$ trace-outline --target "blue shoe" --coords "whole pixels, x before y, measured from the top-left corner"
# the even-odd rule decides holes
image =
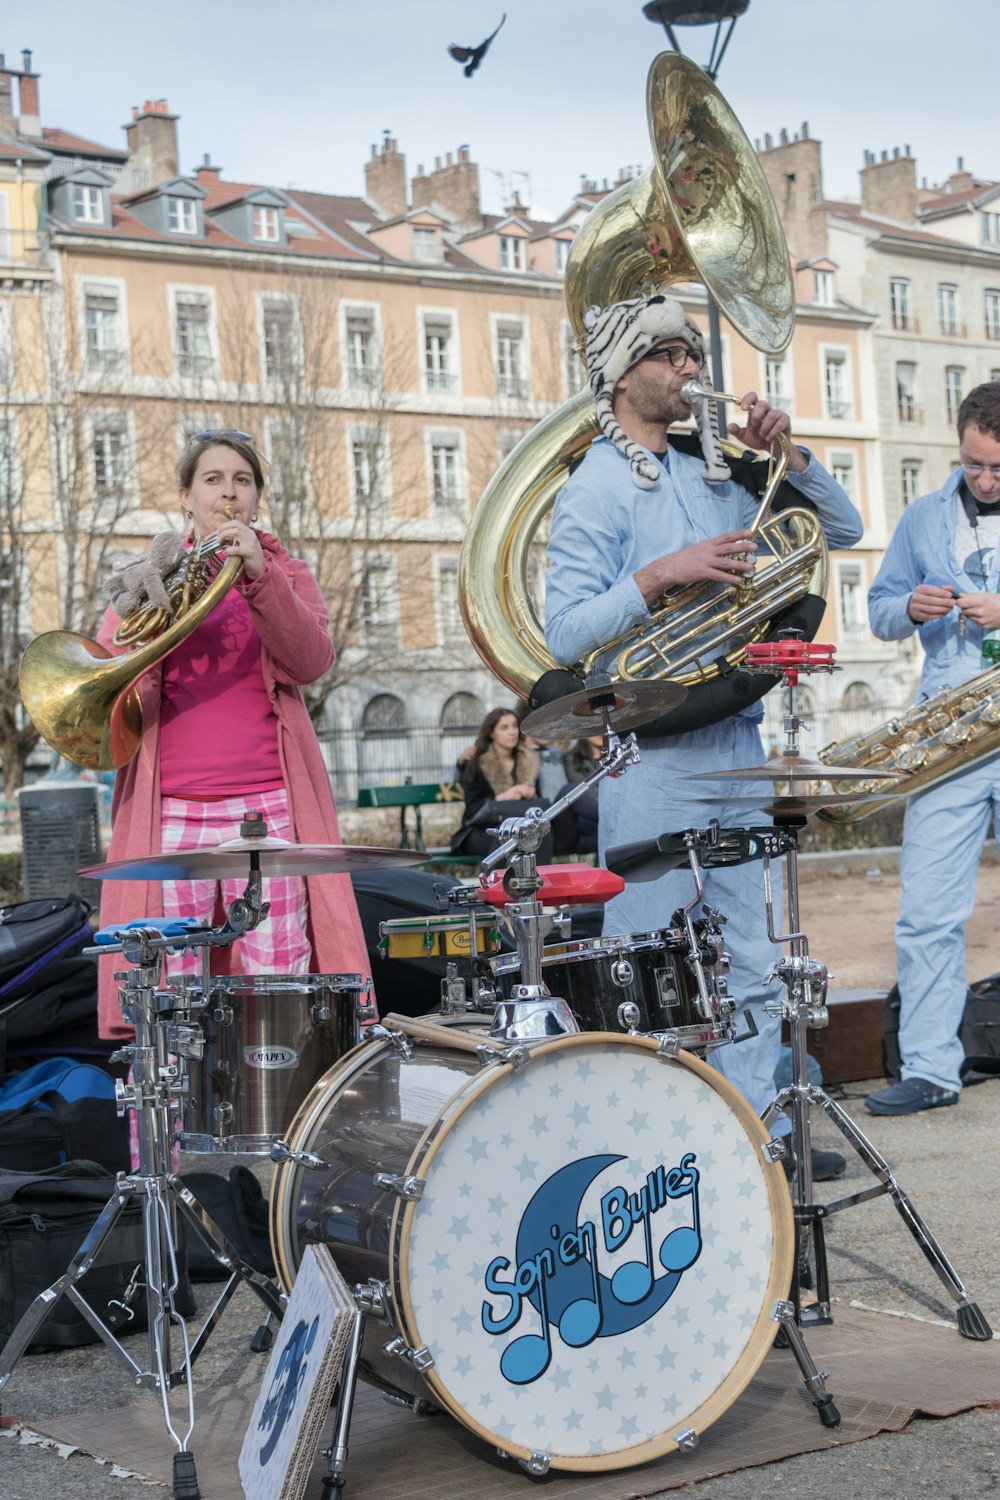
[[[865,1107],[871,1114],[891,1116],[912,1114],[927,1109],[956,1105],[959,1099],[959,1091],[945,1089],[923,1078],[912,1077],[900,1081],[869,1095],[865,1101]]]

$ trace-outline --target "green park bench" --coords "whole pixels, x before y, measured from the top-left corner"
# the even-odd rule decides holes
[[[417,783],[408,781],[403,783],[359,788],[356,803],[357,809],[398,807],[400,811],[400,847],[413,849],[431,856],[423,868],[429,865],[479,865],[482,855],[452,853],[447,847],[427,848],[423,835],[421,811],[424,806],[464,801],[461,784],[457,782]],[[409,809],[413,810],[412,821],[409,816]]]

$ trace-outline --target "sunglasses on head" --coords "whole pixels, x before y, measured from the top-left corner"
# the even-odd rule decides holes
[[[205,430],[193,433],[189,437],[188,442],[191,444],[211,439],[216,439],[226,437],[234,438],[255,445],[255,439],[251,434],[237,429],[222,428]]]

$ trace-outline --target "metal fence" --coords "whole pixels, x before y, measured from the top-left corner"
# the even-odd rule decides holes
[[[443,729],[439,723],[420,723],[394,729],[383,728],[366,732],[353,729],[320,731],[320,739],[337,800],[346,804],[354,800],[361,786],[401,783],[409,779],[416,783],[454,780],[457,755],[475,739],[478,724]],[[872,729],[901,709],[873,702],[860,708],[806,709],[800,748],[808,758],[815,758],[826,745]],[[768,697],[762,734],[767,751],[777,753],[784,744],[783,720],[785,707],[782,694],[773,691]]]

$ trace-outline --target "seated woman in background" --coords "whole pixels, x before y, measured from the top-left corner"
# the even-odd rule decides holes
[[[558,821],[556,849],[558,853],[595,853],[598,845],[598,793],[595,787],[577,799]],[[573,786],[585,781],[597,768],[604,745],[603,735],[577,740],[563,758],[565,782],[559,793],[560,797]]]
[[[505,818],[521,815],[532,807],[547,807],[547,803],[538,796],[539,762],[537,752],[526,744],[516,715],[512,710],[497,708],[490,711],[483,720],[471,754],[462,766],[461,778],[465,799],[465,810],[462,823],[451,839],[452,853],[486,855],[496,846],[497,840],[487,833],[487,827],[496,827]],[[540,864],[551,859],[553,843],[551,832],[542,842],[537,855]]]

